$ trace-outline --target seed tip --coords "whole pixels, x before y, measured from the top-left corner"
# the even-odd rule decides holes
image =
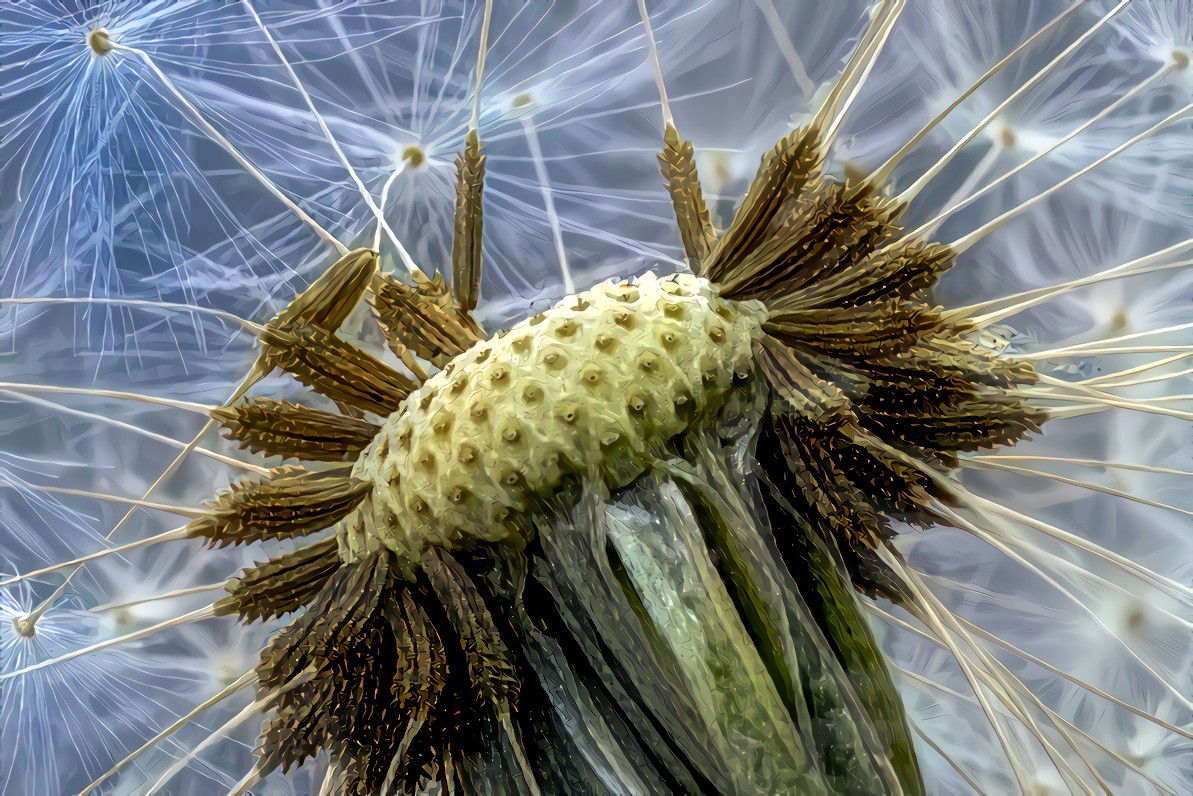
[[[422,165],[426,158],[424,150],[417,144],[413,144],[406,147],[401,156],[403,161],[407,162],[411,168],[417,168]]]
[[[12,618],[12,624],[17,634],[25,638],[30,639],[34,638],[36,634],[36,618],[31,614],[22,614]]]
[[[96,55],[103,56],[113,49],[113,44],[109,32],[104,28],[98,28],[89,32],[86,37],[87,43]]]

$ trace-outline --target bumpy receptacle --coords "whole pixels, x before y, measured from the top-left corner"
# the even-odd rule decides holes
[[[381,547],[390,548],[412,572],[428,547],[465,548],[477,542],[523,541],[519,516],[539,500],[550,501],[566,474],[598,475],[609,488],[620,488],[635,478],[668,440],[689,428],[692,422],[719,408],[734,381],[748,376],[754,345],[766,313],[758,302],[729,302],[719,298],[706,280],[685,274],[659,278],[649,274],[632,282],[606,283],[578,295],[465,352],[408,397],[357,462],[353,477],[373,482],[371,496],[345,524],[342,553],[348,561]]]

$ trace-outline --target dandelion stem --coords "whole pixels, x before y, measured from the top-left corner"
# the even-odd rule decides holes
[[[349,253],[349,249],[329,232],[288,196],[250,161],[223,135],[204,116],[186,97],[145,51],[113,42],[113,49],[128,52],[140,58],[157,77],[174,98],[191,116],[196,125],[218,144],[273,195],[329,245],[336,249],[342,255]]]
[[[383,213],[388,202],[389,192],[399,176],[403,173],[407,164],[407,160],[404,157],[387,179],[383,186],[380,199],[380,207]],[[374,251],[379,251],[383,229],[380,223],[376,226],[372,247]]]
[[[895,168],[911,151],[955,109],[1008,64],[1082,6],[1088,0],[1077,0],[1015,49],[991,67],[976,81],[956,98],[942,111],[929,122],[881,166],[871,178],[875,184],[884,184],[889,180]]]
[[[1107,389],[1118,389],[1171,380],[1188,375],[1193,374],[1193,367],[1173,373],[1167,373],[1138,379],[1114,380],[1107,381],[1105,376],[1083,380],[1079,383],[1089,386],[1096,384]],[[1142,368],[1147,369],[1152,369],[1193,356],[1193,349],[1186,355],[1179,355],[1166,358],[1159,363],[1150,363]],[[1120,374],[1108,374],[1112,375],[1122,375]]]
[[[880,545],[876,551],[879,558],[906,584],[916,598],[910,609],[943,642],[956,660],[988,719],[1021,790],[1029,792],[1026,775],[1023,771],[1003,729],[1001,721],[986,697],[980,678],[975,673],[967,656],[962,653],[933,606],[934,599],[929,598],[929,591],[895,552],[885,545]]]
[[[1146,346],[1135,346],[1113,347],[1083,350],[1075,353],[1076,356],[1132,355],[1150,353],[1179,353],[1183,356],[1193,355],[1193,350],[1189,346],[1171,345],[1150,345]],[[1051,357],[1028,353],[1006,355],[1014,358],[1031,361],[1038,361],[1053,358],[1063,358],[1058,356]]]
[[[1186,587],[1090,541],[1029,516],[1024,515],[974,494],[964,487],[959,481],[940,472],[930,465],[901,453],[897,449],[873,439],[871,443],[927,476],[935,485],[961,504],[966,505],[990,519],[989,511],[1013,520],[1063,542],[1095,555],[1146,582],[1165,593],[1182,597],[1193,592]],[[960,516],[949,509],[947,517],[955,521]],[[982,534],[989,534],[988,529],[983,529]]]
[[[261,780],[262,776],[262,772],[259,765],[255,765],[227,792],[226,796],[244,796],[248,793],[250,788]]]
[[[178,469],[191,452],[197,448],[203,436],[214,427],[215,421],[209,417],[207,421],[191,440],[178,454],[147,489],[141,499],[147,499],[160,484]],[[31,624],[35,624],[54,603],[63,595],[80,567],[75,567],[64,580],[29,616]],[[265,375],[259,359],[234,389],[223,405],[228,406],[240,398],[261,378]],[[105,536],[106,540],[111,539],[135,513],[135,507],[129,509]]]
[[[756,4],[762,13],[782,56],[789,66],[792,76],[801,92],[810,96],[815,92],[816,86],[809,75],[803,62],[797,52],[772,0],[756,0]]]
[[[0,299],[0,307],[8,306],[46,304],[73,304],[126,306],[150,309],[159,309],[180,312],[190,312],[212,316],[239,326],[255,334],[260,334],[265,327],[226,311],[213,308],[189,304],[122,298],[98,297],[88,297],[25,297]]]
[[[1140,504],[1193,516],[1193,510],[1183,509],[1173,505],[1144,498],[1111,488],[1037,469],[995,462],[986,460],[972,459],[965,461],[966,466],[972,467],[996,469],[1041,477],[1099,492],[1115,497],[1126,499]]]
[[[55,658],[49,659],[8,672],[0,673],[0,681],[4,681],[106,649],[116,645],[138,640],[161,631],[195,621],[199,621],[215,617],[214,605],[209,605],[191,612],[133,632],[125,635],[110,639],[75,650]]]
[[[564,244],[560,219],[556,210],[553,193],[542,152],[532,112],[528,111],[522,119],[522,123],[533,162],[553,240],[561,272],[565,295],[570,295],[576,290]]]
[[[948,320],[968,319],[981,327],[997,322],[1051,299],[1079,288],[1116,279],[1146,274],[1193,264],[1193,259],[1164,262],[1167,258],[1193,249],[1193,239],[1187,239],[1164,249],[1119,265],[1098,273],[1055,285],[1037,288],[948,311],[944,315]]]
[[[825,129],[822,140],[826,146],[834,140],[856,98],[865,84],[870,73],[877,62],[878,57],[889,38],[895,25],[906,6],[906,0],[895,0],[884,15],[865,56],[860,71],[853,80],[853,86],[839,108],[835,111],[833,120]]]
[[[881,0],[877,7],[870,12],[870,20],[863,34],[852,52],[841,73],[833,83],[828,93],[812,118],[810,127],[823,128],[832,114],[841,97],[852,85],[857,74],[865,69],[865,65],[871,54],[870,46],[878,35],[892,6],[892,0]]]
[[[1193,471],[1136,464],[1077,458],[1022,454],[1003,454],[984,454],[968,457],[969,459],[982,461],[991,460],[1019,460],[1055,462],[1093,468],[1100,468],[1117,469],[1158,474],[1193,477]]]
[[[996,645],[1010,653],[1047,671],[1157,726],[1185,737],[1193,739],[1193,731],[1181,728],[1164,721],[1150,712],[1135,706],[1101,689],[1094,685],[1031,654],[962,617],[956,617],[978,636]],[[884,608],[869,601],[864,601],[865,607],[874,614],[939,646],[943,646],[941,642],[931,634],[890,612]]]
[[[123,610],[139,606],[148,603],[175,599],[218,589],[226,585],[226,580],[214,583],[177,589],[167,592],[121,603],[111,603],[93,607],[89,609],[92,613],[100,613]]]
[[[1131,334],[1072,345],[1040,352],[1033,352],[1029,355],[1034,358],[1045,359],[1064,356],[1078,355],[1090,349],[1095,349],[1110,344],[1116,344],[1151,336],[1185,331],[1193,329],[1193,322],[1151,330],[1147,330]]]
[[[1134,88],[1120,96],[1105,108],[1069,133],[1010,170],[979,190],[956,203],[949,206],[934,218],[904,237],[912,239],[928,235],[946,219],[992,191],[1000,185],[1044,158],[1106,117],[1148,88],[1171,71],[1172,66],[1165,66],[1154,73]]]
[[[920,726],[918,722],[911,720],[912,729],[920,739],[936,752],[972,789],[974,793],[982,793],[983,789],[963,769],[960,765],[937,744]]]
[[[242,0],[242,3],[259,28],[290,77],[292,82],[303,98],[305,103],[318,124],[326,140],[333,150],[367,205],[374,215],[379,226],[383,228],[411,276],[423,274],[422,273],[385,219],[382,211],[341,148],[324,117],[315,106],[312,98],[278,43],[258,15],[249,0]]]
[[[136,507],[169,513],[192,518],[197,518],[207,515],[203,511],[110,494],[57,486],[37,484],[21,481],[21,484],[31,489],[51,493],[82,497],[102,501],[120,503]],[[11,486],[6,481],[0,481],[0,486]]]
[[[248,705],[223,725],[211,733],[171,765],[157,780],[147,793],[160,793],[166,784],[191,763],[201,753],[251,718],[268,704],[270,697],[264,697],[253,702]]]
[[[198,755],[225,736],[229,732],[242,724],[279,696],[300,685],[308,679],[312,669],[306,669],[283,686],[268,693],[248,705],[225,724],[214,731],[178,760],[174,762],[147,793],[158,793],[175,776],[190,764]]]
[[[256,682],[256,674],[250,669],[224,688],[180,717],[173,723],[130,753],[82,790],[78,796],[87,796],[126,765],[135,760],[158,744],[178,731],[200,714],[211,707]]]
[[[0,389],[0,393],[30,404],[41,406],[66,415],[70,415],[108,424],[174,447],[184,447],[186,443],[181,441],[117,419],[77,409],[12,390]],[[269,472],[268,468],[258,466],[204,447],[197,447],[197,452],[216,461],[263,475]]]
[[[1107,747],[1071,722],[1047,706],[1039,696],[1026,687],[1024,689],[1057,729],[1067,736],[1068,731],[1073,731],[1105,753],[1154,785],[1163,793],[1172,794],[1171,790],[1154,779],[1136,765]],[[911,682],[920,683],[933,690],[942,692],[953,698],[962,700],[970,703],[975,702],[972,697],[957,692],[929,678],[896,665],[896,671]],[[895,622],[943,649],[944,645],[930,634],[883,611],[881,617]],[[1113,791],[1082,752],[1073,745],[1074,750],[1087,766],[1093,775],[1103,787],[1104,792],[1109,793]],[[999,669],[1012,677],[1016,676],[997,658],[988,658],[998,665]],[[969,630],[980,631],[977,626],[961,617],[955,618]],[[1062,723],[1068,730],[1060,729]]]
[[[951,248],[958,253],[962,253],[991,233],[1037,204],[1091,171],[1116,157],[1131,147],[1179,121],[1193,110],[1193,102],[1183,106],[1152,126],[1066,178],[952,243]]]
[[[956,201],[965,197],[987,177],[1003,154],[1003,149],[998,146],[991,146],[979,162],[975,165],[962,184],[952,195],[946,204]],[[926,238],[934,234],[937,229],[948,216],[942,214],[902,237],[907,240],[919,238]]]
[[[493,0],[485,0],[485,5],[480,34],[477,63],[475,71],[475,86],[470,124],[470,130],[479,131],[479,111],[481,92],[483,84],[485,64],[487,57],[493,7]]]
[[[901,202],[908,203],[914,200],[927,184],[939,174],[955,156],[1008,107],[1038,84],[1060,64],[1082,46],[1100,29],[1129,4],[1133,0],[1122,0],[1050,62],[1025,82],[985,117],[959,141],[935,164],[898,197]],[[969,95],[963,95],[962,100]],[[982,83],[988,75],[983,77]],[[971,92],[978,87],[974,86]]]
[[[1023,514],[993,501],[976,495],[954,481],[953,494],[979,511],[983,509],[1039,531],[1050,537],[1096,556],[1175,599],[1184,600],[1193,594],[1193,589],[1170,579],[1082,537],[1046,523],[1032,516]],[[986,462],[988,466],[1010,468],[1010,465],[1002,465]],[[1028,471],[1036,474],[1047,475],[1043,471]]]
[[[1187,400],[1187,396],[1168,396],[1144,400],[1135,400],[1103,392],[1075,382],[1067,382],[1049,377],[1044,374],[1038,374],[1042,382],[1053,385],[1053,389],[1022,390],[1022,395],[1043,400],[1062,402],[1089,402],[1115,408],[1128,409],[1193,421],[1193,413],[1159,406],[1160,402],[1174,400]],[[1074,392],[1066,393],[1065,388],[1072,388]]]
[[[0,581],[0,588],[46,574],[82,564],[100,558],[162,543],[190,538],[188,532],[188,526],[182,526],[153,536],[136,540],[120,546],[108,548],[64,562],[60,562],[43,568],[5,579]],[[44,607],[31,613],[30,616],[40,616],[44,611]]]
[[[37,392],[98,397],[135,401],[177,409],[207,416],[215,408],[209,405],[136,393],[92,388],[81,388],[11,382],[0,382],[0,389],[22,392]]]
[[[669,125],[674,126],[674,119],[670,106],[663,72],[655,38],[645,0],[638,0],[637,4],[648,44],[649,53],[660,100],[662,113],[665,126]]]
[[[1121,386],[1114,380],[1166,366],[1183,360],[1193,356],[1193,349],[1184,354],[1176,354],[1129,368],[1108,373],[1082,380],[1078,383],[1091,387],[1097,385],[1105,387],[1112,387]]]
[[[1128,643],[1112,630],[1103,618],[1050,574],[1005,543],[994,534],[970,521],[943,504],[936,502],[935,509],[958,528],[968,531],[1022,565],[1076,605],[1100,627],[1114,639],[1127,654],[1148,672],[1167,691],[1177,698],[1186,709],[1193,708],[1193,703],[1175,686],[1162,676],[1135,651]],[[1075,566],[1071,562],[1052,556],[1059,563]],[[1107,586],[1114,585],[1102,579]]]
[[[1049,708],[1038,695],[1025,686],[1020,690],[1027,695],[1059,733],[1101,786],[1104,793],[1112,792],[1110,787],[1099,773],[1096,768],[1076,744],[1075,739],[1069,732],[1075,732],[1090,743],[1098,744],[1089,735]],[[972,696],[957,692],[929,678],[896,665],[896,670],[911,682],[921,684],[930,689],[941,692],[951,697],[971,704],[975,702]],[[1008,678],[1016,678],[1002,661],[992,656],[984,655],[990,666]],[[1034,733],[1038,730],[1038,725],[1033,720],[1030,725]],[[940,642],[926,635],[924,636],[941,647]],[[1135,768],[1128,761],[1122,760],[1129,768]],[[1073,771],[1074,776],[1080,781],[1080,776]],[[1108,754],[1114,756],[1113,752],[1106,750]],[[1042,738],[1042,732],[1038,737]]]

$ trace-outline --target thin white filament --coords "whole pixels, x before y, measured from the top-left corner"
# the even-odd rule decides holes
[[[201,753],[224,737],[230,732],[244,723],[268,704],[269,696],[251,703],[220,727],[206,737],[171,765],[146,793],[161,793],[165,785],[192,762]]]
[[[387,179],[383,186],[380,199],[380,207],[383,212],[388,203],[389,192],[397,179],[404,171],[407,164],[407,159],[402,159],[394,170]],[[379,251],[383,229],[379,222],[375,231],[372,247],[374,251]]]
[[[328,244],[337,250],[341,256],[349,253],[349,249],[329,232],[288,196],[250,161],[224,136],[220,133],[177,87],[173,82],[156,64],[146,51],[112,42],[113,49],[128,52],[139,57],[158,78],[175,99],[191,116],[196,125],[245,169],[304,223]]]
[[[141,402],[195,413],[207,416],[215,407],[203,404],[136,393],[92,388],[82,388],[14,382],[0,382],[0,389],[21,392],[38,392],[108,398]]]
[[[1141,142],[1183,119],[1193,108],[1193,103],[1189,103],[1175,111],[1156,124],[1132,138],[1068,177],[1004,213],[949,245],[956,253],[962,253],[991,233],[1045,199]]]
[[[170,600],[216,590],[226,585],[226,581],[178,589],[121,603],[111,603],[93,607],[89,610],[93,613],[100,613],[123,610],[154,602]]]
[[[982,793],[983,789],[964,771],[962,767],[937,744],[920,726],[913,718],[911,721],[912,728],[918,737],[938,754],[976,793]],[[900,669],[900,672],[905,671]]]
[[[1049,672],[1161,728],[1188,738],[1193,738],[1193,732],[1173,725],[1161,719],[1150,712],[1131,704],[1103,690],[1093,684],[1083,680],[1012,644],[1004,639],[961,617],[956,619],[966,625],[973,633],[1008,652]],[[939,639],[922,629],[906,621],[885,609],[867,600],[863,602],[865,607],[880,618],[918,635],[939,646],[943,646]]]
[[[76,304],[124,306],[208,315],[231,323],[258,335],[264,330],[263,326],[229,312],[215,308],[182,303],[164,302],[138,299],[99,297],[28,297],[0,299],[0,307],[7,305],[66,304]]]
[[[916,614],[953,655],[975,695],[994,732],[1021,790],[1025,792],[1029,791],[1026,774],[1021,767],[1002,726],[1000,719],[985,695],[981,680],[974,671],[967,656],[962,653],[926,595],[927,589],[920,584],[910,569],[904,565],[897,555],[883,544],[875,550],[879,558],[896,573],[912,592],[916,599],[914,607]]]
[[[782,56],[787,63],[791,73],[799,89],[806,95],[810,95],[815,92],[816,86],[809,75],[803,62],[797,52],[772,0],[756,0],[756,4],[762,13]]]
[[[1017,89],[985,117],[959,141],[935,164],[898,197],[901,202],[907,203],[915,199],[926,185],[940,173],[954,157],[1009,106],[1033,88],[1052,72],[1056,67],[1065,61],[1133,0],[1122,0],[1058,55]]]
[[[920,597],[936,609],[938,618],[962,640],[974,656],[968,663],[977,666],[977,674],[1006,709],[1029,731],[1046,752],[1062,778],[1073,782],[1082,790],[1092,796],[1093,790],[1048,739],[1039,725],[1032,717],[1021,695],[1026,694],[1031,700],[1042,707],[1042,702],[1025,684],[1002,663],[989,654],[974,640],[944,603],[925,584],[918,573],[905,565],[904,576],[912,578],[919,587]],[[1100,776],[1065,729],[1052,721],[1052,726],[1089,769],[1096,780],[1103,784]],[[923,616],[916,617],[923,621]],[[948,639],[948,634],[941,638]]]
[[[660,101],[663,118],[665,125],[674,126],[674,118],[671,111],[663,72],[655,38],[645,0],[636,0],[648,44],[648,50]]]
[[[162,631],[188,623],[213,618],[215,614],[213,605],[209,605],[186,614],[172,618],[152,626],[75,650],[55,658],[49,659],[18,669],[0,674],[0,681],[5,681],[35,671],[65,662],[121,644],[137,640]]]
[[[552,190],[532,114],[528,112],[522,119],[522,123],[538,181],[560,268],[565,296],[573,294],[576,290],[563,240],[561,223],[556,209]]]
[[[1193,350],[1185,354],[1178,354],[1166,357],[1129,368],[1100,375],[1081,380],[1080,383],[1086,386],[1097,386],[1111,388],[1122,386],[1130,386],[1132,382],[1121,382],[1117,380],[1130,376],[1165,367],[1193,356]]]
[[[1008,180],[1046,157],[1124,105],[1171,71],[1172,66],[1166,66],[1154,73],[1134,88],[1120,96],[1105,108],[1073,130],[977,191],[967,196],[968,190],[960,192],[965,198],[942,211],[934,218],[905,237],[916,238],[929,234],[948,218],[989,193]],[[998,151],[997,146],[990,151]],[[966,185],[973,189],[967,180]]]
[[[897,165],[933,130],[943,121],[962,103],[1013,60],[1070,15],[1079,9],[1087,0],[1077,0],[1015,49],[991,67],[976,81],[956,98],[942,111],[930,121],[893,155],[874,173],[872,180],[879,185],[887,182]]]
[[[1193,264],[1193,259],[1164,262],[1170,257],[1184,253],[1193,248],[1193,239],[1187,239],[1164,249],[1091,275],[1055,285],[1037,288],[955,309],[944,313],[945,317],[950,320],[972,317],[972,322],[982,326],[994,323],[1051,299],[1083,287],[1127,277],[1152,273]]]
[[[306,669],[285,685],[266,694],[247,706],[239,713],[207,737],[169,767],[148,792],[159,793],[164,785],[184,769],[206,749],[220,740],[229,732],[242,724],[279,696],[287,692],[308,680],[312,669]]]
[[[162,443],[174,447],[185,447],[185,442],[106,416],[77,409],[12,390],[0,389],[0,393],[30,404],[44,407],[60,413],[111,425]],[[268,468],[261,467],[201,446],[195,451],[216,461],[263,475],[269,472]]]
[[[1193,516],[1193,510],[1184,509],[1174,505],[1153,500],[1108,487],[1042,470],[980,459],[976,460],[966,460],[966,466],[996,469],[1044,478],[1098,492],[1111,496],[1132,501],[1144,505],[1186,515]]]
[[[1151,330],[1147,330],[1122,336],[1101,339],[1089,342],[1076,344],[1040,352],[1032,352],[1031,357],[1045,359],[1057,357],[1064,357],[1081,354],[1089,350],[1102,348],[1109,344],[1113,345],[1155,335],[1159,335],[1185,331],[1193,329],[1193,322]]]
[[[1055,462],[1093,468],[1100,468],[1117,469],[1158,474],[1193,477],[1193,471],[1136,464],[1088,459],[1021,454],[1003,454],[983,454],[969,457],[970,459],[982,461],[991,460],[1021,460]]]
[[[869,22],[863,34],[842,71],[812,118],[811,127],[822,127],[836,107],[842,95],[851,88],[857,74],[865,69],[865,65],[872,53],[870,46],[878,35],[891,9],[892,0],[881,0],[877,8],[871,11]]]
[[[1131,658],[1151,674],[1154,679],[1178,700],[1187,709],[1193,708],[1193,703],[1180,690],[1161,675],[1112,630],[1100,616],[1054,577],[1043,570],[987,530],[971,522],[942,504],[937,503],[936,509],[941,515],[946,517],[959,528],[970,532],[1024,566],[1029,571],[1035,574],[1075,604],[1107,633],[1118,642]],[[1060,564],[1064,559],[1056,559]],[[1071,562],[1063,562],[1075,567]]]
[[[133,541],[120,546],[108,548],[64,562],[60,562],[30,572],[0,580],[0,587],[8,586],[12,584],[71,567],[80,565],[96,559],[162,543],[190,538],[188,534],[188,526],[182,526],[153,536]]]
[[[1095,738],[1052,710],[1024,683],[1023,692],[1027,693],[1057,729],[1067,736],[1068,729],[1073,731],[1115,760],[1157,787],[1162,792],[1172,794],[1171,790],[1154,779],[1134,763],[1105,746]],[[903,677],[954,698],[970,703],[974,702],[972,697],[957,692],[929,678],[896,665],[895,670]],[[944,649],[942,642],[925,631],[873,606],[866,606],[883,620],[893,622]],[[1075,751],[1107,793],[1113,792],[1096,768],[1074,744]],[[956,617],[957,621],[966,627],[967,631],[980,631],[984,638],[985,632],[962,617]],[[1020,679],[996,658],[990,658],[1006,676]],[[1059,722],[1063,723],[1067,730],[1061,729]]]
[[[198,518],[206,515],[206,512],[186,507],[177,506],[93,491],[19,481],[21,485],[31,489],[45,492],[86,498],[94,500],[131,505],[135,507],[164,512],[192,518]],[[5,481],[0,481],[0,487],[12,485]]]
[[[1082,384],[1089,386],[1096,384],[1103,388],[1110,389],[1118,389],[1154,383],[1174,380],[1178,378],[1193,374],[1193,367],[1173,373],[1166,373],[1142,378],[1106,381],[1102,379],[1090,379],[1082,380]],[[1179,355],[1178,360],[1188,358]],[[1190,351],[1190,356],[1193,356],[1193,351]]]
[[[892,9],[887,13],[870,46],[860,71],[852,88],[841,105],[836,111],[832,121],[825,130],[823,138],[826,145],[834,140],[848,113],[867,80],[906,5],[906,0],[895,0]]]
[[[484,73],[487,56],[493,6],[493,0],[485,0],[485,5],[480,34],[478,57],[475,73],[475,85],[471,118],[470,123],[470,130],[479,131],[479,112],[481,93],[484,77]]]
[[[161,742],[181,729],[201,713],[218,703],[242,690],[256,681],[256,674],[252,671],[247,671],[223,689],[194,708],[130,753],[82,790],[77,796],[87,796],[127,764],[135,760]]]
[[[1110,628],[1100,616],[1054,577],[1011,548],[999,533],[975,524],[935,499],[932,504],[934,511],[959,529],[967,531],[1019,563],[1043,580],[1076,605],[1122,646],[1132,658],[1187,707],[1193,707],[1192,703],[1133,650]],[[976,503],[984,501],[992,509],[1004,514],[1010,513],[1017,519],[1030,527],[1045,524],[973,495],[953,479],[944,476],[929,465],[907,456],[876,439],[871,442],[926,475],[937,485],[989,520],[999,522],[999,518],[981,509]],[[1069,561],[1034,547],[1034,552],[1052,559],[1062,566],[1077,569],[1087,576],[1096,577]],[[1138,568],[1153,579],[1164,580],[1161,576],[1142,568],[1132,562],[1132,566]],[[1098,577],[1107,587],[1125,593],[1125,589]],[[1189,625],[1187,621],[1181,620],[1182,624]]]
[[[332,148],[379,224],[385,231],[411,276],[422,273],[385,219],[382,210],[377,204],[343,151],[322,114],[317,109],[310,94],[276,41],[256,12],[249,0],[242,0],[243,5],[252,17],[289,75],[292,82],[303,98],[305,103],[319,125],[324,137]]]
[[[214,427],[215,421],[209,418],[204,425],[142,495],[142,499],[148,499],[155,489],[181,466],[191,452],[197,448],[202,437]],[[265,373],[258,360],[233,390],[223,405],[228,406],[244,395]],[[67,575],[62,584],[41,603],[30,615],[30,621],[36,623],[49,607],[61,597],[79,569],[77,566]],[[136,510],[135,507],[129,509],[105,536],[105,540],[110,540],[123,525],[132,517]]]
[[[1170,579],[1082,537],[972,493],[953,481],[953,494],[979,513],[989,517],[989,513],[996,514],[1034,529],[1052,538],[1096,556],[1177,600],[1186,601],[1193,593],[1193,589]]]

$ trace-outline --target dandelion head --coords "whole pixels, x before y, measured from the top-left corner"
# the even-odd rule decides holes
[[[98,11],[12,6],[19,58],[1,176],[22,198],[1,207],[0,326],[11,376],[0,382],[0,537],[13,561],[0,579],[1,777],[29,791],[231,792],[564,791],[578,784],[616,792],[1067,792],[1179,790],[1189,770],[1189,604],[1190,353],[1189,14],[1164,2],[864,2],[616,3],[242,3],[117,3]],[[54,724],[72,710],[96,721]]]

